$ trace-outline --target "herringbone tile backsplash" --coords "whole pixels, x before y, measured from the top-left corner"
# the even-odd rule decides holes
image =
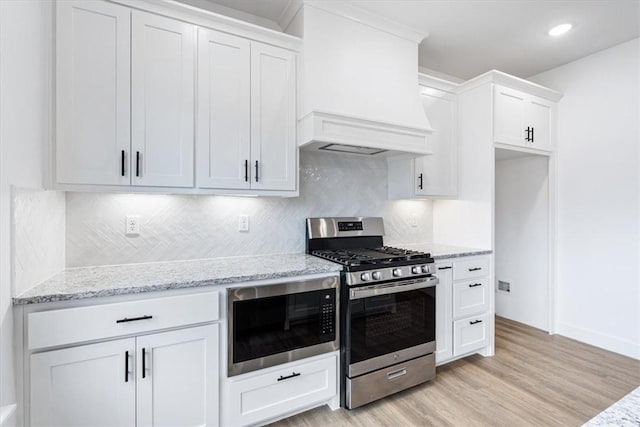
[[[84,193],[69,192],[66,196],[66,266],[72,267],[258,254],[304,252],[304,221],[306,217],[323,216],[384,216],[386,232],[385,244],[432,242],[432,206],[430,201],[387,201],[387,175],[386,162],[381,159],[366,159],[322,153],[301,152],[300,167],[300,197],[288,199],[283,198],[163,195]],[[127,237],[124,233],[125,215],[141,215],[141,236]],[[250,233],[237,232],[238,216],[242,214],[250,215]],[[410,217],[414,213],[417,217],[417,227],[410,227]]]

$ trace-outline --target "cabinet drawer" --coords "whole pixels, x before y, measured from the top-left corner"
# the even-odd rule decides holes
[[[489,306],[489,287],[487,278],[482,278],[469,281],[457,282],[453,285],[453,314],[454,318],[459,318],[482,313],[488,310]]]
[[[459,320],[454,322],[454,356],[465,354],[483,348],[489,344],[489,327],[488,323],[490,319],[490,314],[485,314],[478,316],[474,316]]]
[[[454,261],[454,280],[463,280],[471,278],[486,276],[489,274],[489,257],[481,257],[460,261]]]
[[[313,404],[328,400],[337,394],[337,356],[333,355],[329,357],[311,362],[296,364],[290,364],[285,368],[238,381],[231,381],[229,387],[230,412],[229,417],[230,425],[239,426],[261,423],[292,412]]]
[[[201,293],[110,304],[55,310],[32,313],[28,315],[28,349],[43,348],[108,338],[206,322],[215,321],[219,316],[219,297],[218,292]]]

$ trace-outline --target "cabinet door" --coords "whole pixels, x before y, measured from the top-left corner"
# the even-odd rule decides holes
[[[133,185],[150,186],[193,187],[194,139],[193,125],[194,121],[194,25],[142,12],[134,11],[132,17],[132,148],[131,165]]]
[[[135,393],[136,392],[134,362],[135,339],[131,338],[40,353],[31,356],[30,412],[32,426],[134,426],[136,422]],[[125,372],[127,364],[129,372]]]
[[[423,87],[421,91],[422,105],[434,131],[432,136],[433,154],[415,159],[416,187],[416,196],[430,196],[453,197],[457,195],[457,158],[456,119],[457,107],[455,95],[440,90]]]
[[[457,356],[475,351],[486,347],[489,343],[489,325],[490,315],[488,313],[459,320],[454,322],[454,356]]]
[[[57,183],[70,184],[128,185],[130,181],[128,165],[122,165],[129,160],[130,137],[130,12],[127,8],[101,1],[57,1],[56,6],[56,123],[55,166]]]
[[[458,282],[453,285],[453,318],[467,317],[474,314],[478,314],[489,310],[489,287],[487,278],[482,278],[469,281]]]
[[[177,331],[154,334],[137,338],[137,362],[138,372],[137,377],[138,385],[137,404],[138,426],[147,426],[196,425],[217,426],[219,422],[218,405],[218,324],[196,327]]]
[[[452,262],[436,263],[436,275],[439,280],[436,290],[436,363],[441,363],[451,358],[453,354],[452,348],[453,344],[452,319],[452,295],[453,277]]]
[[[242,189],[250,188],[251,169],[250,164],[250,104],[250,44],[248,40],[215,31],[198,28],[198,83],[197,186],[203,188]]]
[[[264,190],[295,190],[297,181],[296,107],[296,58],[294,52],[255,42],[251,44],[251,166],[253,173],[251,184],[252,188]]]
[[[527,126],[531,126],[533,128],[532,141],[528,144],[532,148],[551,150],[551,120],[553,103],[544,99],[531,96],[528,101],[526,114]]]
[[[525,115],[527,99],[527,95],[519,91],[495,85],[494,90],[494,142],[522,146],[527,145],[525,128],[530,125],[525,122]]]

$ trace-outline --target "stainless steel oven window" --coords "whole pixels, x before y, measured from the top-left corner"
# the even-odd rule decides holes
[[[270,285],[236,288],[227,289],[228,358],[228,375],[233,376],[317,355],[338,350],[339,346],[339,276],[325,278],[281,283]],[[334,312],[335,339],[331,341],[253,359],[234,363],[234,302],[281,296],[293,295],[328,289],[334,290],[336,294]]]

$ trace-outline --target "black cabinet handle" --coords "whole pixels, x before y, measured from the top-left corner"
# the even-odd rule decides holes
[[[249,181],[248,174],[248,162],[249,164],[248,160],[245,160],[245,182],[247,182]]]
[[[468,286],[471,288],[481,286],[483,285],[480,283],[476,283],[474,284],[469,284]]]
[[[468,271],[470,271],[470,272],[482,270],[482,268],[480,267],[477,267],[473,268],[469,268]]]
[[[123,323],[136,321],[152,319],[154,317],[151,315],[146,315],[142,316],[133,318],[125,318],[116,320],[116,323]]]
[[[256,160],[255,165],[255,181],[258,182],[259,180],[259,164],[258,160]]]
[[[291,375],[285,376],[280,376],[277,381],[281,381],[296,377],[301,375],[302,374],[293,372]]]
[[[125,175],[125,150],[122,150],[121,153],[121,176],[124,177]]]
[[[452,269],[452,266],[446,266],[442,267],[438,267],[438,270],[443,270]]]
[[[140,152],[138,151],[136,151],[136,176],[139,177],[140,167]]]
[[[129,366],[129,351],[125,351],[125,382],[128,382]]]
[[[419,183],[418,185],[419,189],[423,189],[423,174],[421,174],[423,173],[419,174],[418,179],[419,179]]]
[[[535,128],[531,127],[531,142],[533,143],[535,139],[534,134],[534,129]]]
[[[525,141],[529,142],[531,141],[530,137],[530,133],[531,129],[532,128],[528,127],[526,129],[526,134]]]
[[[142,377],[143,379],[146,378],[146,349],[144,348],[142,348]]]
[[[482,320],[477,320],[473,321],[468,322],[470,323],[468,324],[473,325],[480,323],[482,323]]]

